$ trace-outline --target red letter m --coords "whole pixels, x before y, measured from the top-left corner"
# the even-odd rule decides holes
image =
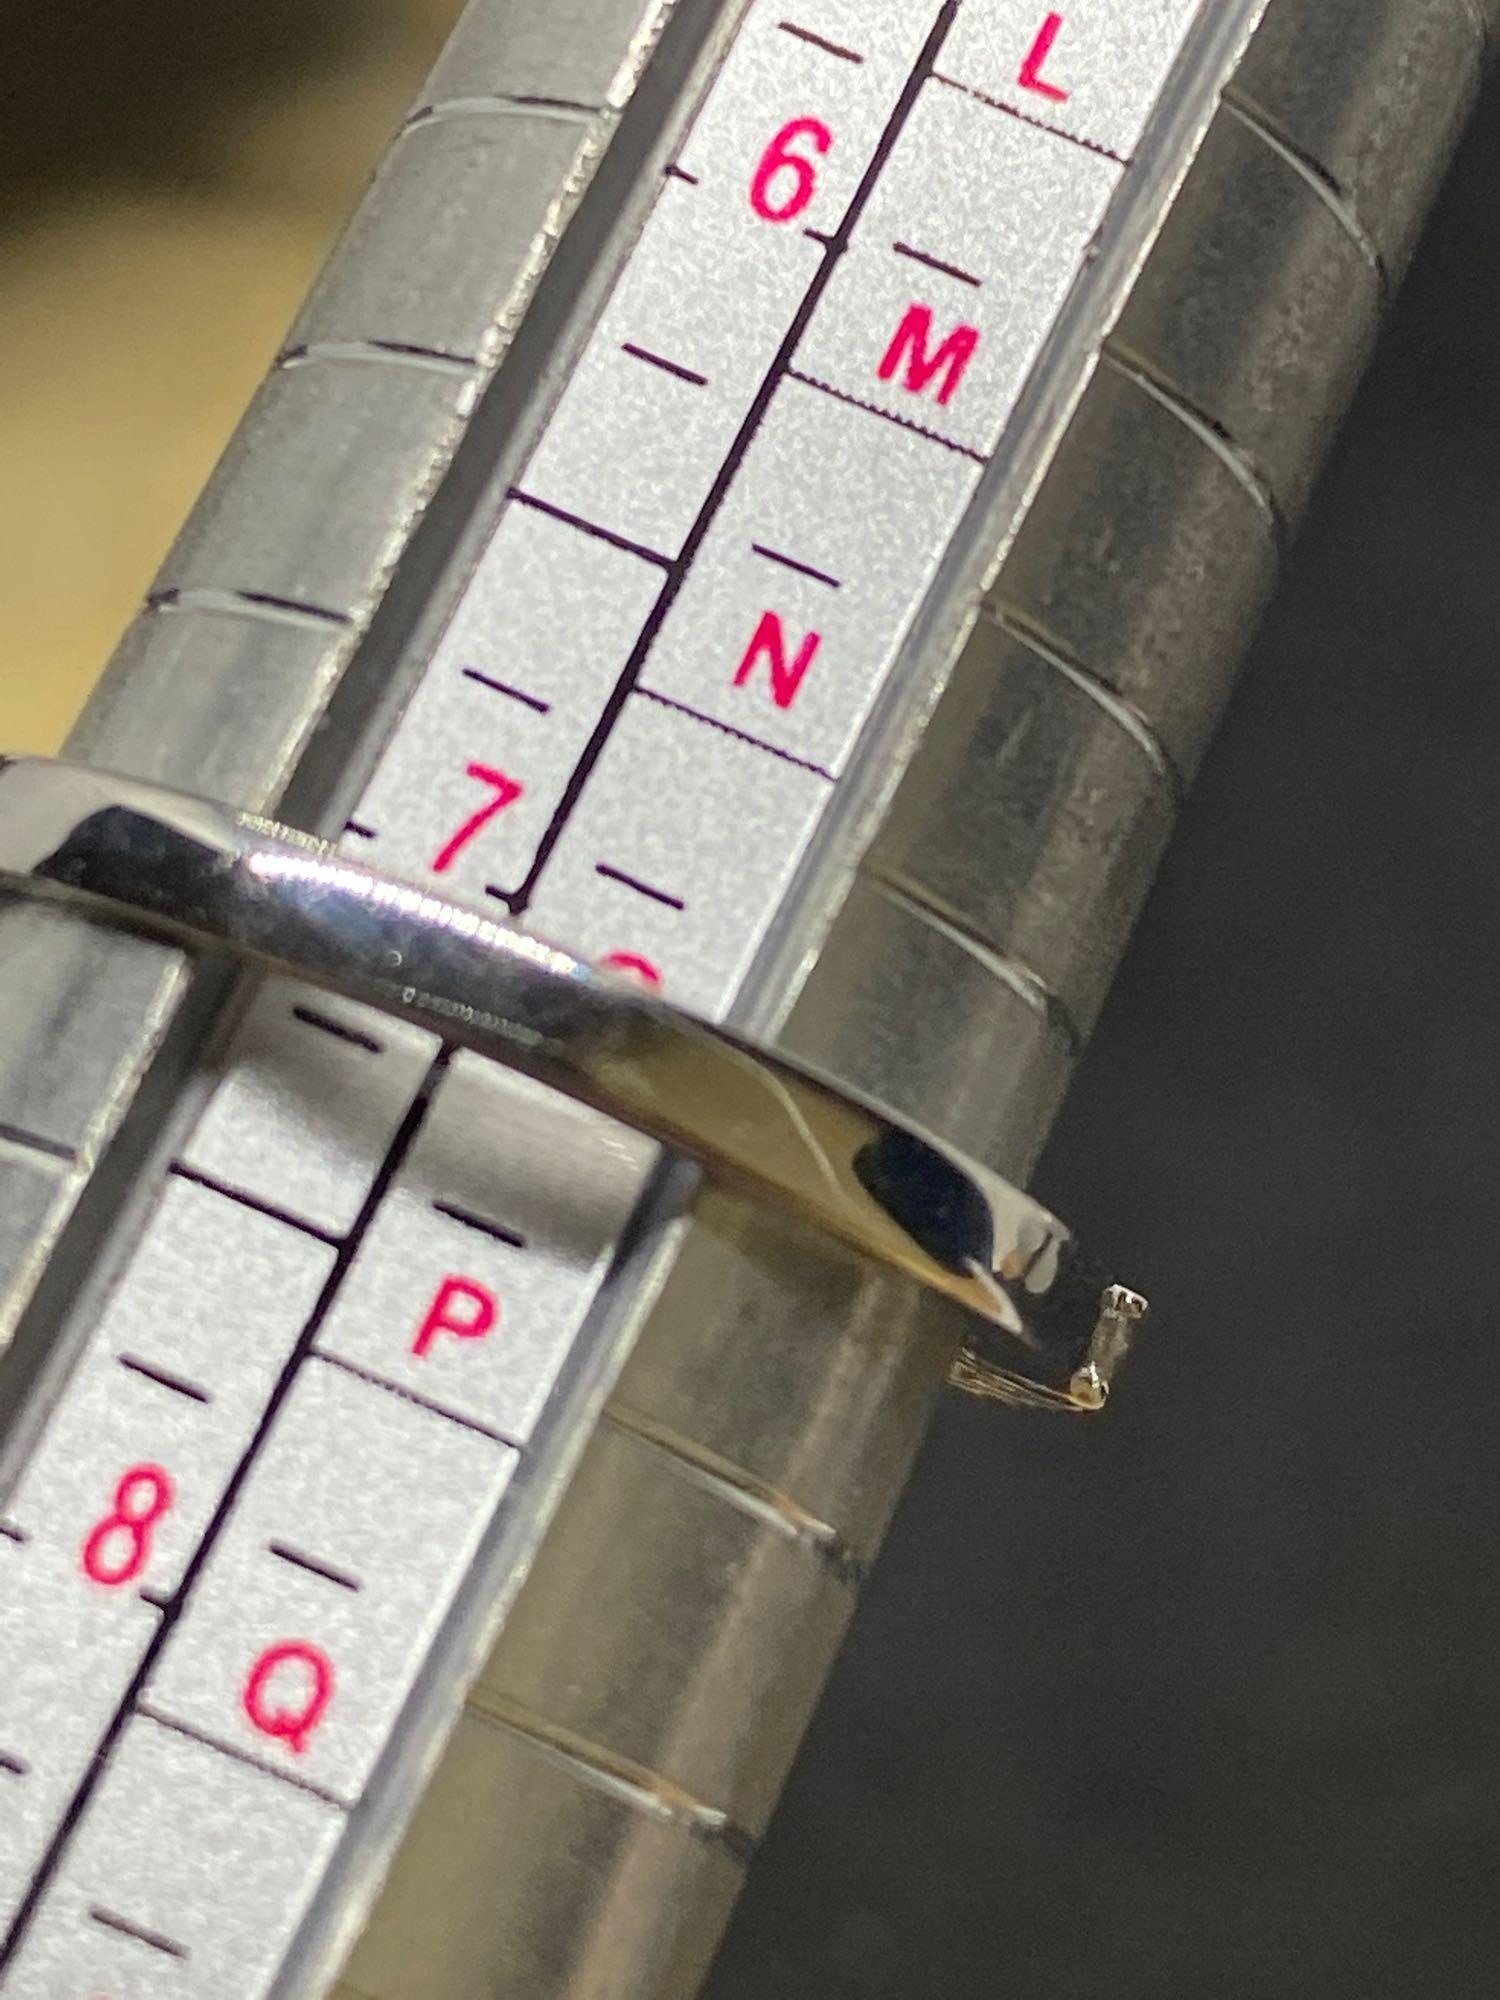
[[[905,361],[904,388],[913,393],[921,393],[941,370],[945,373],[936,393],[939,404],[946,405],[956,391],[979,342],[979,329],[963,324],[951,331],[934,352],[928,348],[933,326],[931,308],[914,302],[907,310],[877,370],[881,381],[891,381]]]
[[[792,706],[804,677],[820,644],[821,635],[815,631],[806,635],[793,659],[787,660],[784,629],[779,614],[768,611],[763,614],[734,678],[734,686],[741,686],[748,682],[760,658],[764,655],[769,663],[772,699],[778,708],[787,709]]]

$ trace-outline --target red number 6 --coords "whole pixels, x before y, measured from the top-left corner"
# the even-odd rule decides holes
[[[810,205],[816,190],[816,163],[805,155],[791,150],[794,140],[808,138],[818,155],[827,155],[834,138],[827,126],[814,117],[800,117],[789,122],[776,134],[758,164],[750,186],[750,202],[755,214],[768,221],[782,223],[792,220]],[[779,193],[772,184],[784,175],[791,175],[790,188],[783,185]]]

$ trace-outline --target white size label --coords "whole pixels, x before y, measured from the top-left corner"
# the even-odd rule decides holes
[[[355,1800],[516,1462],[514,1451],[394,1394],[379,1392],[327,1361],[305,1364],[258,1453],[255,1473],[232,1508],[201,1577],[141,1698],[148,1713],[281,1769],[347,1804]]]
[[[972,90],[980,100],[1024,120],[1054,130],[1078,146],[1124,161],[1133,154],[1163,85],[1200,8],[1200,0],[1066,0],[1060,10],[1037,4],[1037,0],[965,0],[938,58],[937,73]]]
[[[973,493],[980,469],[971,459],[910,427],[872,422],[869,411],[792,378],[780,384],[646,663],[641,687],[809,768],[830,786],[845,767],[910,617]],[[859,511],[850,510],[844,490],[852,462],[862,465],[868,478]]]
[[[663,570],[596,538],[587,540],[557,519],[527,507],[510,508],[481,571],[435,655],[379,771],[360,802],[352,851],[372,866],[425,864],[447,893],[461,900],[506,904],[520,890],[563,801],[565,790],[663,587]]]
[[[524,493],[576,519],[667,557],[679,554],[775,361],[780,344],[821,263],[821,250],[802,232],[771,231],[751,213],[724,215],[718,203],[682,181],[668,181],[624,278],[563,397],[556,418],[523,478]],[[711,271],[713,282],[687,282],[685,274]]]
[[[795,371],[983,459],[990,454],[1079,269],[1081,250],[1092,238],[1122,174],[1120,166],[1061,138],[1040,134],[960,91],[929,83],[892,149],[890,160],[792,363]],[[1022,186],[1033,196],[1023,207],[1001,198],[1001,190]]]
[[[226,2000],[259,2000],[270,1988],[277,1966],[342,1831],[343,1814],[309,1794],[143,1717],[129,1724],[92,1799],[91,1807],[5,1980],[6,2000]]]
[[[731,1010],[827,811],[1059,313],[1079,282],[1200,0],[780,0],[751,6],[416,690],[348,822],[347,853],[523,924],[703,1015]],[[4,2000],[177,1995],[243,2000],[265,1993],[481,1549],[527,1497],[526,1470],[569,1414],[570,1365],[657,1153],[604,1120],[366,1010],[275,980],[260,992],[0,1516],[0,1930],[18,1915],[0,1975]]]
[[[352,1228],[398,1127],[437,1046],[433,1038],[390,1018],[330,996],[302,991],[284,980],[270,980],[262,987],[235,1042],[232,1063],[186,1145],[182,1169],[335,1238]]]
[[[420,1136],[389,1188],[316,1339],[316,1350],[500,1439],[522,1445],[530,1439],[631,1211],[654,1148],[607,1120],[466,1054],[457,1056],[437,1091]]]
[[[0,1740],[0,1923],[7,1927],[15,1917],[160,1625],[159,1614],[133,1593],[82,1589],[69,1565],[7,1537],[0,1540]]]
[[[334,1267],[331,1248],[217,1192],[173,1177],[106,1309],[90,1344],[5,1509],[5,1521],[24,1535],[26,1546],[73,1566],[79,1593],[128,1591],[160,1604],[174,1593],[262,1419],[264,1410]]]

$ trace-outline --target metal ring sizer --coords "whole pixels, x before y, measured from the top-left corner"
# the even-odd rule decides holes
[[[952,1377],[965,1390],[1012,1404],[1098,1410],[1146,1307],[1143,1298],[1109,1282],[1059,1221],[1027,1195],[933,1136],[821,1075],[590,967],[554,945],[346,860],[334,847],[251,815],[139,780],[43,759],[0,760],[0,884],[83,906],[96,918],[316,985],[391,1013],[552,1087],[691,1157],[715,1180],[787,1209],[858,1251],[968,1307],[974,1324]]]

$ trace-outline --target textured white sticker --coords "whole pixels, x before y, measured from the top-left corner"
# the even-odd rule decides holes
[[[178,1625],[146,1685],[144,1708],[319,1787],[345,1803],[356,1799],[515,1464],[515,1452],[329,1364],[305,1363],[259,1452]]]
[[[746,213],[728,218],[684,181],[669,181],[628,268],[562,398],[557,415],[522,478],[522,491],[663,556],[676,555],[715,484],[716,478],[821,262],[820,248],[799,232],[784,233]]]
[[[480,904],[519,891],[540,845],[662,587],[661,569],[526,506],[511,505],[478,570],[459,615],[449,627],[393,741],[359,804],[344,845],[352,858],[431,881],[442,893]]]
[[[748,213],[775,226],[830,235],[840,226],[861,180],[874,162],[879,141],[939,11],[931,0],[763,0],[746,17],[732,59],[716,82],[680,156],[680,168],[693,175],[725,214]]]
[[[631,970],[690,1010],[715,1016],[733,995],[831,789],[826,778],[641,694],[627,706],[587,784],[543,878],[529,921],[541,935],[561,936],[588,957]]]
[[[796,371],[985,457],[994,450],[1037,355],[1077,275],[1122,172],[1113,162],[999,112],[956,90],[931,82],[924,89],[792,362]]]
[[[809,386],[791,380],[782,385],[645,664],[643,686],[836,776],[845,765],[924,589],[970,498],[980,470],[968,457]],[[851,462],[864,468],[861,507],[849,510],[843,491]]]
[[[172,1178],[4,1512],[35,1546],[48,1548],[82,1576],[161,1599],[171,1595],[221,1499],[334,1266],[329,1247],[216,1191]]]
[[[939,57],[938,71],[982,93],[1018,116],[1059,130],[1085,145],[1104,149],[1123,159],[1131,155],[1202,0],[1070,0],[1054,8],[1039,0],[965,0]]]
[[[41,1912],[3,1984],[7,2000],[204,2000],[261,2000],[344,1826],[343,1815],[322,1801],[144,1718],[129,1725],[69,1847]]]
[[[159,1625],[159,1615],[129,1589],[111,1590],[87,1583],[75,1568],[47,1550],[0,1538],[0,1863],[0,1935],[13,1918],[73,1799]]]
[[[466,1055],[458,1057],[439,1088],[413,1151],[393,1182],[318,1338],[318,1348],[465,1420],[520,1443],[528,1439],[605,1270],[655,1149],[604,1118]]]
[[[186,1145],[183,1163],[195,1172],[328,1233],[341,1236],[353,1226],[381,1163],[438,1046],[435,1039],[379,1013],[283,980],[266,981],[234,1041],[229,1067]]]

